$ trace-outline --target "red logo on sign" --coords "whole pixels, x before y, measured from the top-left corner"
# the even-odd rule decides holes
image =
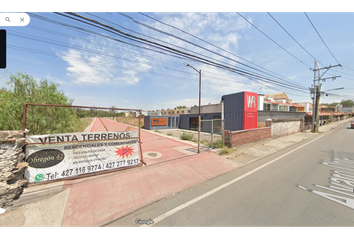
[[[124,160],[124,157],[128,157],[130,155],[132,156],[134,152],[134,149],[131,147],[129,147],[128,144],[125,148],[124,146],[120,148],[115,147],[117,148],[117,151],[115,151],[116,155],[117,157],[117,155],[123,158]]]
[[[244,111],[257,111],[257,102],[258,94],[256,93],[248,92],[244,92],[245,96],[244,94]]]

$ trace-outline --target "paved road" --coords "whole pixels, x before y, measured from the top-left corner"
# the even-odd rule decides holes
[[[287,226],[291,227],[310,226],[314,227],[327,226],[354,226],[354,195],[353,191],[354,181],[354,130],[348,129],[346,123],[339,128],[327,133],[319,134],[315,139],[311,138],[262,159],[218,177],[205,183],[200,184],[132,213],[109,224],[106,226],[147,226],[147,224],[137,224],[137,219],[155,221],[150,226],[171,226],[175,227],[188,226],[248,226],[254,227],[261,226]],[[332,190],[322,188],[332,186]]]

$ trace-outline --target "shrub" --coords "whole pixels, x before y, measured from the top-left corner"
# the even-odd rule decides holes
[[[222,140],[217,140],[213,142],[213,148],[223,148],[224,147],[223,142]]]
[[[193,140],[194,136],[193,134],[184,132],[184,133],[180,135],[180,137],[182,140],[186,140],[191,141]]]
[[[219,155],[224,155],[229,153],[229,150],[227,149],[222,149],[224,150],[220,151]]]
[[[173,136],[173,134],[171,133],[166,134],[169,136]]]
[[[231,153],[236,151],[236,149],[230,148],[226,148],[228,147],[224,148],[224,149],[220,151],[219,155],[223,155]]]

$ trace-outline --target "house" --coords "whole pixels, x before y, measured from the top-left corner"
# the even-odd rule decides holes
[[[304,112],[312,112],[313,106],[313,104],[309,102],[297,102],[296,104],[304,106]]]
[[[181,114],[187,114],[191,112],[191,109],[189,108],[184,108],[176,109],[178,108],[172,109],[167,108],[169,109],[166,110],[162,109],[161,112],[161,116],[167,116]]]
[[[264,96],[263,105],[263,111],[280,111],[301,112],[306,112],[305,106],[297,103],[292,103],[292,100],[288,98],[288,96],[284,93],[279,93],[277,94],[268,94]]]

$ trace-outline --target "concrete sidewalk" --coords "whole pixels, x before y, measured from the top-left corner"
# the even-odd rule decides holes
[[[20,205],[25,204],[17,209],[0,215],[0,226],[65,226],[83,227],[100,226],[154,202],[197,184],[203,182],[234,169],[237,165],[205,149],[198,155],[194,144],[162,136],[143,129],[141,133],[143,143],[142,148],[144,155],[145,166],[78,179],[32,186],[26,189],[16,204]],[[126,129],[128,125],[105,119],[96,119],[90,130],[92,132],[103,131],[107,129],[111,131],[121,131]]]
[[[158,133],[145,130],[141,130],[143,144],[142,145],[146,166],[89,177],[79,179],[56,182],[35,186],[31,186],[24,191],[17,204],[21,206],[15,210],[0,215],[0,226],[54,226],[67,226],[80,227],[101,226],[105,224],[161,199],[167,197],[194,185],[208,180],[249,163],[306,139],[318,135],[318,133],[299,133],[275,139],[267,140],[238,147],[234,154],[222,157],[203,147],[200,154],[196,154],[196,144],[178,139]],[[104,119],[101,123],[98,118],[89,131],[102,131],[103,124],[109,130],[126,129],[127,125]],[[353,119],[348,119],[340,122],[326,125],[320,127],[320,132],[326,132],[349,122]]]

